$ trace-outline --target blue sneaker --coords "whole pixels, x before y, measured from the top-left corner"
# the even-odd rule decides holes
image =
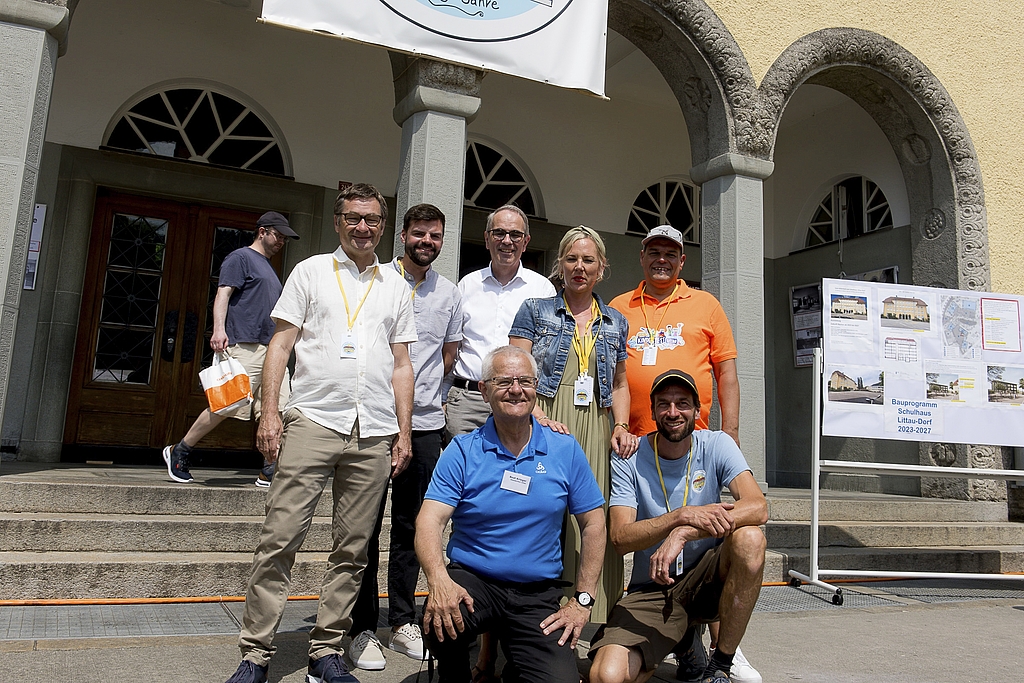
[[[257,665],[247,660],[242,661],[232,676],[225,683],[267,683],[267,675],[268,667]]]
[[[310,659],[308,664],[307,683],[359,683],[358,679],[353,676],[345,664],[341,655],[337,654],[330,654],[316,660]]]
[[[194,477],[190,474],[188,462],[187,454],[179,445],[169,446],[164,448],[162,454],[168,470],[168,474],[172,481],[183,483],[191,483]]]

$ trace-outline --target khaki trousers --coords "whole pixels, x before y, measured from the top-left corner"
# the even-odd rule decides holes
[[[284,428],[277,471],[268,495],[266,518],[254,557],[251,577],[247,588],[243,624],[239,642],[243,658],[262,666],[267,665],[276,649],[272,643],[286,604],[295,556],[308,532],[316,506],[329,478],[333,475],[333,547],[322,584],[316,624],[310,633],[309,656],[314,659],[333,653],[342,653],[341,641],[351,624],[351,612],[357,596],[367,560],[367,545],[375,525],[378,506],[387,484],[391,464],[390,453],[393,436],[358,438],[358,422],[349,436],[315,424],[295,409],[289,409],[283,418]]]

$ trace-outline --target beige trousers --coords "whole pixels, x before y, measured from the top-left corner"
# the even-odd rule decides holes
[[[254,557],[251,577],[247,588],[243,624],[239,642],[243,658],[262,666],[267,665],[276,649],[272,643],[287,601],[294,559],[310,527],[315,509],[329,478],[333,475],[333,547],[322,584],[316,624],[310,633],[309,656],[314,659],[333,653],[342,653],[341,641],[351,624],[351,611],[356,599],[367,560],[368,541],[374,529],[378,507],[390,473],[392,436],[358,438],[358,422],[350,435],[344,435],[314,423],[295,409],[289,409],[283,418],[284,430],[277,471],[268,495],[265,521]]]

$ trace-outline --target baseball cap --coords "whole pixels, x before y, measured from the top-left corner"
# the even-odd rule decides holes
[[[677,244],[683,249],[683,237],[681,232],[670,225],[661,225],[650,230],[647,235],[642,241],[642,245],[646,246],[652,239],[661,238],[667,239]]]
[[[697,404],[700,402],[698,389],[694,380],[691,375],[681,370],[675,369],[671,369],[661,374],[654,380],[650,393],[651,397],[662,389],[672,384],[679,384],[689,389],[692,393]]]
[[[295,239],[299,239],[299,235],[292,230],[288,221],[282,214],[274,211],[268,211],[261,216],[256,223],[257,227],[271,227],[287,237]]]

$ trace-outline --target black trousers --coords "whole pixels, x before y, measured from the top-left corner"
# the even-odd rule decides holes
[[[388,623],[392,627],[417,622],[414,597],[420,568],[414,549],[415,521],[441,451],[443,429],[412,432],[412,457],[408,467],[391,482],[391,525],[388,570],[388,590],[389,600]],[[387,498],[387,490],[380,503],[376,525],[368,545],[368,559],[358,597],[352,612],[353,623],[351,633],[356,634],[367,630],[376,631],[378,621],[379,605],[378,595],[379,541]]]
[[[439,643],[433,630],[427,637],[427,646],[438,662],[439,683],[465,683],[471,679],[469,651],[480,633],[490,632],[500,640],[507,662],[502,678],[517,683],[578,683],[580,676],[577,669],[575,651],[566,643],[563,647],[558,644],[562,629],[545,636],[540,627],[541,622],[559,609],[559,603],[564,594],[564,581],[556,580],[527,584],[511,584],[490,580],[454,563],[448,567],[449,575],[455,582],[464,587],[473,599],[474,610],[471,614],[462,604],[461,611],[466,629],[453,640],[447,633]]]

